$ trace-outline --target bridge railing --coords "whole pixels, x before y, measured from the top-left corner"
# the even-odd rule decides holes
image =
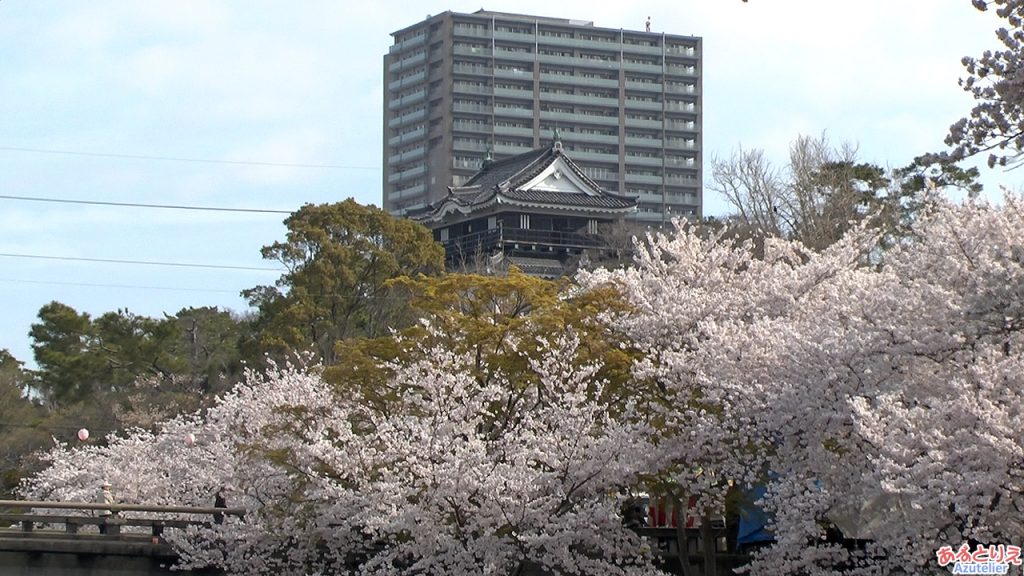
[[[206,519],[171,517],[160,517],[172,515],[206,516],[215,521],[226,516],[244,516],[245,510],[240,508],[211,507],[166,506],[118,503],[114,504],[87,502],[71,502],[0,500],[0,510],[19,510],[19,512],[0,512],[0,523],[14,523],[19,525],[22,533],[30,534],[36,525],[64,525],[64,532],[75,535],[82,526],[93,525],[100,527],[101,532],[110,537],[119,537],[122,527],[149,528],[153,537],[159,537],[165,528],[183,528],[193,525],[207,525],[211,522]],[[72,513],[39,513],[35,510],[53,510]],[[140,512],[148,515],[133,517],[124,513]],[[89,515],[90,512],[109,512],[109,515]]]

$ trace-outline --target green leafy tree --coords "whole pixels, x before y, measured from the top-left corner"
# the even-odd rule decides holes
[[[250,318],[234,314],[216,307],[183,308],[175,316],[167,318],[175,325],[177,336],[169,351],[187,365],[187,373],[196,383],[197,390],[205,394],[214,394],[230,388],[240,377],[244,363],[254,360],[243,355],[242,350],[253,337]]]
[[[171,354],[170,346],[176,336],[176,326],[174,322],[136,315],[126,310],[105,313],[94,320],[86,313],[79,313],[71,307],[56,301],[40,308],[37,323],[32,325],[30,333],[37,365],[33,388],[54,407],[94,399],[102,395],[123,393],[129,389],[140,375],[164,377],[184,370],[184,364]]]
[[[242,355],[242,348],[251,336],[250,321],[214,307],[185,308],[157,322],[159,332],[166,334],[152,357],[160,359],[156,370],[143,370],[136,372],[132,385],[119,399],[116,412],[121,425],[152,428],[162,421],[182,413],[196,411],[211,404],[215,395],[231,388],[240,379],[246,359]],[[150,345],[144,339],[140,345]]]
[[[437,277],[398,278],[389,283],[392,293],[408,303],[410,314],[422,321],[398,333],[376,338],[354,338],[339,342],[336,348],[337,364],[326,369],[323,378],[334,385],[358,386],[356,393],[386,413],[389,403],[400,401],[404,391],[388,387],[393,366],[416,360],[415,355],[433,344],[450,347],[473,358],[473,376],[480,385],[488,384],[497,375],[503,378],[518,374],[528,378],[530,362],[540,348],[538,342],[568,331],[578,334],[580,341],[577,360],[580,364],[596,363],[601,366],[596,378],[610,382],[604,393],[625,399],[633,392],[624,388],[633,358],[598,320],[600,314],[622,309],[621,297],[612,289],[596,289],[584,292],[573,289],[567,282],[557,282],[529,276],[513,267],[504,275],[449,274]],[[513,379],[513,384],[523,387],[537,383]]]
[[[28,398],[24,393],[28,380],[28,375],[24,370],[21,362],[17,360],[5,349],[0,349],[0,498],[11,498],[19,482],[26,472],[23,463],[25,456],[46,446],[49,441],[49,436],[40,426],[45,414],[42,407]]]
[[[156,318],[137,315],[125,310],[105,313],[95,319],[64,304],[52,302],[39,311],[39,322],[32,326],[33,347],[39,369],[33,372],[32,386],[35,393],[51,407],[53,414],[81,411],[80,403],[110,407],[101,414],[85,411],[99,419],[99,425],[108,428],[118,424],[110,419],[114,414],[121,425],[146,426],[184,411],[193,411],[208,404],[216,393],[224,391],[237,381],[243,364],[242,349],[250,335],[249,322],[216,308],[186,308],[174,315]]]
[[[107,378],[113,391],[120,391],[128,387],[142,374],[159,377],[168,377],[172,374],[183,372],[185,367],[182,361],[172,354],[171,347],[178,333],[175,322],[137,315],[126,310],[104,313],[94,321],[95,346],[94,351],[102,357],[107,368]]]
[[[86,313],[78,313],[74,308],[58,302],[51,302],[41,308],[38,314],[39,322],[32,325],[29,335],[33,341],[32,347],[38,368],[34,375],[32,388],[53,407],[83,400],[93,395],[104,379],[105,366],[101,357],[95,353],[97,342],[91,317]]]
[[[376,207],[361,205],[350,199],[340,203],[304,206],[286,219],[287,238],[262,248],[262,257],[282,263],[287,270],[273,286],[259,286],[243,293],[258,311],[256,344],[259,349],[280,354],[292,351],[312,351],[328,364],[335,362],[334,346],[337,341],[354,336],[377,336],[403,321],[402,304],[389,296],[386,281],[400,276],[441,273],[444,265],[443,250],[426,228],[408,220],[396,218]]]

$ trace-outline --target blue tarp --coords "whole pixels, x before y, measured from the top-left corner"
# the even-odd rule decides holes
[[[768,542],[774,541],[774,537],[766,528],[769,519],[766,514],[755,502],[763,498],[766,492],[766,486],[758,486],[747,491],[745,500],[749,503],[740,508],[737,542],[738,547],[749,544]]]

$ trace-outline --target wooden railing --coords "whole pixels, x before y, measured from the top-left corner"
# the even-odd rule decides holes
[[[108,504],[104,503],[0,500],[0,524],[14,523],[20,527],[20,532],[27,535],[33,532],[36,525],[63,525],[66,534],[77,534],[81,527],[96,525],[105,536],[116,538],[120,536],[122,527],[147,527],[154,538],[159,537],[165,528],[183,528],[194,525],[209,525],[211,520],[216,521],[226,516],[243,516],[245,511],[240,508],[172,506],[160,506],[133,504]],[[189,515],[209,518],[195,519],[169,518],[152,515]],[[72,513],[39,513],[35,510],[51,510],[68,511]],[[130,512],[144,512],[150,516],[132,516]],[[27,512],[9,512],[5,510],[27,510]]]
[[[586,248],[600,248],[606,245],[598,236],[569,231],[543,230],[512,228],[494,228],[461,236],[442,242],[449,260],[458,260],[482,252],[489,252],[497,247],[518,244],[525,248],[531,245],[536,245],[545,248],[549,247],[578,250]]]

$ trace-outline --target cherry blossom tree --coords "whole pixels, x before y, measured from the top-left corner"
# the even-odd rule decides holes
[[[768,575],[943,573],[934,560],[938,547],[963,543],[1012,544],[1024,540],[1024,437],[1020,424],[1024,398],[1024,200],[1009,195],[999,207],[975,199],[959,206],[938,201],[914,223],[910,240],[881,253],[877,236],[865,223],[821,251],[796,242],[769,238],[761,248],[684,229],[640,243],[633,267],[580,274],[580,290],[617,290],[626,302],[602,315],[634,362],[629,380],[610,393],[596,363],[581,359],[578,333],[563,328],[547,336],[512,334],[503,341],[508,353],[522,352],[525,362],[504,362],[479,379],[479,357],[444,339],[385,367],[382,391],[322,378],[318,368],[283,367],[249,378],[204,414],[170,420],[156,433],[138,431],[99,447],[53,449],[50,467],[24,485],[31,498],[93,499],[100,481],[110,480],[124,501],[207,505],[221,486],[246,516],[172,534],[185,566],[215,565],[237,574],[339,573],[356,567],[365,574],[655,574],[658,568],[643,540],[623,526],[622,507],[637,489],[654,487],[681,498],[696,494],[701,510],[720,510],[734,485],[767,485],[763,506],[772,513],[776,543],[754,555],[749,570]]]
[[[216,565],[236,574],[281,574],[336,573],[358,565],[365,574],[516,574],[535,569],[567,574],[656,574],[651,550],[637,534],[623,526],[622,509],[640,471],[646,469],[648,426],[632,415],[632,405],[607,405],[596,366],[573,362],[580,342],[569,332],[548,341],[518,343],[541,351],[531,355],[528,375],[482,381],[471,376],[475,358],[435,347],[405,365],[392,366],[395,401],[384,406],[340,395],[313,370],[285,367],[263,376],[255,374],[202,417],[174,419],[157,435],[139,431],[105,446],[74,449],[59,447],[51,453],[52,466],[26,485],[26,497],[90,500],[101,478],[111,482],[125,501],[208,505],[216,488],[226,486],[229,506],[246,508],[245,518],[170,535],[186,566]],[[180,439],[189,432],[197,439],[192,446]]]
[[[994,51],[988,50],[980,57],[964,57],[963,63],[969,76],[960,82],[964,90],[972,94],[977,102],[969,116],[952,125],[945,142],[954,148],[954,154],[960,158],[991,150],[988,160],[989,166],[1013,164],[1019,160],[1024,148],[1024,111],[1021,104],[1024,100],[1024,3],[1020,0],[971,0],[974,6],[983,11],[994,5],[998,17],[1005,21],[1006,25],[995,32],[1003,48]]]
[[[701,483],[710,471],[741,483],[762,482],[770,488],[763,505],[774,514],[775,544],[755,556],[750,570],[756,574],[923,573],[938,571],[934,552],[941,546],[970,542],[1010,544],[1024,537],[1019,521],[1024,507],[1024,439],[1018,421],[1024,410],[1024,370],[1020,332],[1024,315],[1024,245],[1018,233],[1024,223],[1024,202],[1010,196],[1000,208],[976,201],[958,207],[941,203],[915,225],[914,240],[886,253],[878,266],[875,237],[859,229],[819,254],[792,242],[767,243],[763,260],[753,259],[749,245],[738,245],[717,237],[702,239],[684,230],[674,237],[656,239],[639,255],[634,269],[582,276],[583,285],[617,284],[634,310],[609,316],[610,323],[630,335],[648,359],[635,366],[636,377],[656,380],[664,393],[653,405],[662,422],[658,446],[680,485],[714,503],[723,498],[724,483]],[[832,527],[845,531],[846,543],[833,536]]]

